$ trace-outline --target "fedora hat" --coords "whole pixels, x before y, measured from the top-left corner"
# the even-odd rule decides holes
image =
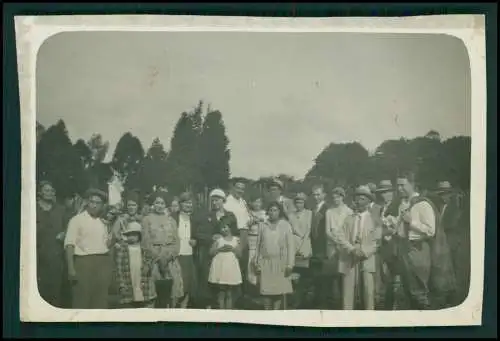
[[[355,190],[354,195],[357,196],[362,195],[368,198],[372,201],[374,200],[374,196],[372,192],[369,187],[365,185],[366,186],[360,186]]]
[[[393,191],[394,189],[391,181],[389,180],[381,180],[376,190],[375,191],[376,193],[380,193],[384,192]]]
[[[440,183],[439,181],[437,188],[436,193],[447,193],[452,191],[453,189],[449,181],[441,181]]]

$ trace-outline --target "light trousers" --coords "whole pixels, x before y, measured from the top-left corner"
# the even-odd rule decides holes
[[[343,275],[343,310],[352,310],[355,308],[356,294],[356,289],[360,284],[362,288],[361,292],[363,305],[364,310],[375,310],[375,274],[371,272],[364,272],[366,271],[359,272],[356,268]]]

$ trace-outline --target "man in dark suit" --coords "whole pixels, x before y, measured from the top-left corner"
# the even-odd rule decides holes
[[[315,202],[315,206],[312,210],[311,235],[311,239],[312,255],[310,263],[310,268],[313,279],[314,301],[314,308],[319,309],[331,309],[333,298],[333,276],[337,269],[337,265],[328,260],[327,243],[326,220],[326,212],[328,208],[326,201],[326,192],[323,185],[315,185],[312,190],[312,195]]]

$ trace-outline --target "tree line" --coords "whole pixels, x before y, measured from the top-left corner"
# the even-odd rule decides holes
[[[135,189],[146,195],[156,187],[163,186],[175,193],[187,190],[200,193],[215,187],[227,188],[230,175],[230,155],[229,141],[221,112],[207,107],[201,101],[190,111],[181,113],[175,126],[168,151],[159,138],[155,138],[149,148],[145,151],[140,140],[131,132],[124,133],[117,144],[110,162],[104,162],[109,151],[109,144],[100,133],[94,133],[88,141],[79,138],[74,144],[69,137],[63,119],[46,129],[37,121],[37,149],[36,170],[37,180],[51,180],[60,198],[69,197],[76,193],[81,193],[90,186],[106,189],[107,183],[115,171],[122,177],[126,189]],[[357,185],[387,179],[395,180],[398,174],[411,170],[416,172],[418,182],[423,188],[432,189],[439,180],[447,180],[463,191],[469,192],[471,140],[469,136],[457,136],[443,140],[438,132],[432,130],[424,136],[409,139],[405,138],[386,140],[372,154],[358,142],[344,143],[331,143],[322,150],[313,161],[312,166],[303,179],[296,179],[284,173],[263,176],[258,179],[247,179],[253,186],[253,190],[262,190],[262,183],[276,176],[283,181],[288,191],[309,190],[313,183],[322,182],[328,187],[339,186],[351,188]]]

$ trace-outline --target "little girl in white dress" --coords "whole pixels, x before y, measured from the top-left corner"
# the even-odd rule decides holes
[[[230,226],[223,220],[221,220],[220,237],[214,241],[210,252],[214,257],[211,263],[208,281],[216,288],[219,307],[221,309],[233,309],[233,297],[236,291],[242,282],[242,278],[241,271],[238,259],[241,255],[240,239],[232,235]]]

